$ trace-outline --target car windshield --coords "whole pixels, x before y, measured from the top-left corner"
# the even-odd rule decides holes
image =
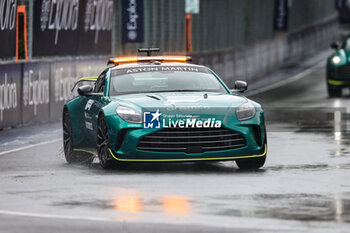
[[[227,93],[227,91],[214,75],[208,72],[175,71],[161,71],[141,72],[118,74],[118,70],[117,72],[112,72],[111,79],[110,94],[111,96],[118,95],[136,93],[168,92],[199,92],[203,91],[208,92],[214,92]]]

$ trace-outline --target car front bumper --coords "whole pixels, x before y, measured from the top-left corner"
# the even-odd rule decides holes
[[[223,128],[231,130],[239,133],[245,138],[245,146],[233,149],[207,151],[200,153],[172,152],[167,152],[143,150],[137,149],[140,139],[143,137],[159,131],[159,129],[144,129],[139,126],[138,129],[136,125],[132,127],[118,123],[119,130],[109,130],[110,144],[110,152],[113,158],[119,161],[150,162],[169,162],[204,161],[236,160],[239,159],[261,157],[265,156],[267,152],[266,137],[266,131],[264,123],[263,114],[253,119],[242,124],[236,125],[235,122],[223,124]],[[117,121],[112,118],[107,120],[107,123],[109,120],[109,128]],[[255,130],[258,126],[259,131],[258,136]]]
[[[341,65],[336,67],[332,65],[328,65],[327,74],[327,82],[329,85],[338,86],[350,86],[350,64],[344,64],[346,65]]]

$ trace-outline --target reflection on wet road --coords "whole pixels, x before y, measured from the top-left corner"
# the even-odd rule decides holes
[[[268,160],[264,169],[252,172],[240,171],[233,162],[207,163],[133,164],[123,170],[102,171],[96,160],[91,166],[70,166],[64,162],[61,141],[44,144],[24,150],[0,155],[1,186],[0,195],[0,228],[8,232],[39,226],[51,232],[59,232],[60,226],[64,225],[68,229],[80,229],[75,232],[107,232],[118,228],[122,232],[154,232],[154,229],[163,229],[168,232],[186,231],[201,232],[347,232],[350,227],[350,133],[349,116],[350,103],[349,92],[342,98],[328,99],[324,79],[324,69],[320,67],[317,71],[298,81],[251,98],[264,104],[268,131]],[[0,150],[4,151],[33,143],[29,136],[33,134],[36,142],[54,139],[61,136],[60,123],[1,132]],[[18,218],[25,219],[19,225]]]

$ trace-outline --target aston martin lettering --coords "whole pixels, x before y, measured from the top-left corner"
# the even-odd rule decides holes
[[[198,68],[190,67],[161,67],[161,71],[184,71],[199,72]]]
[[[140,68],[128,69],[126,72],[126,74],[131,73],[146,72],[159,71],[159,69],[158,68],[146,67],[144,68]]]
[[[140,68],[128,69],[126,72],[127,74],[130,73],[144,72],[161,71],[187,71],[194,72],[198,72],[200,71],[196,68],[190,67],[156,67],[143,67],[145,68]]]
[[[128,74],[146,72],[164,72],[168,71],[177,72],[198,72],[207,73],[209,72],[208,69],[202,67],[180,66],[148,66],[146,67],[138,67],[134,68],[122,69],[113,70],[112,72],[112,76],[124,74]]]

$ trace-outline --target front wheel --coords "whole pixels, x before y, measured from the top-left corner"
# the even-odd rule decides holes
[[[65,158],[68,163],[73,164],[82,163],[80,164],[87,163],[91,163],[93,159],[93,155],[92,155],[88,153],[78,151],[74,151],[73,135],[72,126],[70,115],[68,109],[65,108],[63,114],[63,118],[62,122],[63,126],[63,143]]]
[[[237,166],[241,169],[248,170],[255,170],[261,168],[265,163],[266,159],[266,155],[261,157],[255,158],[244,159],[236,160],[236,162]]]
[[[336,86],[328,84],[327,87],[329,97],[340,97],[342,92],[342,88],[340,86]]]
[[[97,144],[98,155],[101,167],[104,169],[110,169],[116,167],[119,163],[113,159],[110,150],[110,145],[108,133],[108,129],[106,121],[104,116],[102,115],[101,115],[98,120]]]

